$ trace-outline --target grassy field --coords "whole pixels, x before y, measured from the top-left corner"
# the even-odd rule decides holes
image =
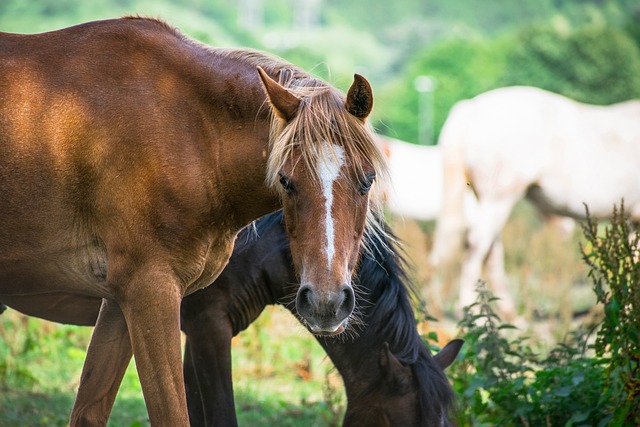
[[[240,425],[263,426],[339,426],[346,405],[341,380],[321,348],[299,324],[281,307],[270,307],[251,327],[234,340],[234,381],[237,409]],[[23,316],[9,309],[0,318],[0,426],[65,426],[72,405],[91,329],[59,325]],[[524,204],[518,206],[505,232],[505,250],[507,254],[507,267],[523,317],[528,321],[525,328],[543,351],[563,337],[573,320],[572,312],[587,309],[594,303],[578,247],[580,233],[579,226],[571,239],[559,238],[555,230],[539,221],[529,206]],[[433,225],[396,221],[395,228],[406,244],[413,266],[412,275],[424,294],[430,312],[438,315],[440,321],[420,324],[422,332],[436,331],[443,342],[457,334],[456,321],[443,308],[447,300],[439,286],[428,281],[432,274],[425,268]],[[148,422],[134,363],[127,371],[110,420],[110,426],[146,426]]]
[[[321,348],[283,308],[270,306],[258,321],[234,340],[234,378],[239,421],[241,425],[264,426],[327,426],[339,424],[344,408],[344,397],[341,380]],[[92,328],[70,327],[27,317],[9,309],[0,319],[0,426],[65,426],[73,401]],[[149,425],[134,362],[127,369],[110,421],[109,426],[142,426]]]

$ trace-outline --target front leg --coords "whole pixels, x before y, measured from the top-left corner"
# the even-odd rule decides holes
[[[162,266],[156,263],[130,268],[118,268],[114,259],[109,274],[109,285],[113,292],[116,301],[108,300],[103,304],[84,365],[77,397],[71,416],[71,425],[105,426],[125,370],[133,352],[151,425],[158,426],[184,427],[189,426],[182,370],[179,310],[182,297],[181,287],[178,280],[171,273],[162,273]]]
[[[153,266],[144,274],[135,275],[140,279],[131,281],[123,290],[120,305],[127,323],[142,389],[150,420],[151,426],[167,426],[176,427],[189,425],[182,368],[180,324],[180,307],[182,292],[179,282],[172,274],[162,274],[160,268]]]
[[[117,303],[112,300],[103,299],[96,325],[91,340],[83,368],[77,396],[71,413],[70,426],[102,426],[106,424],[123,377],[132,355],[132,349],[125,319]]]

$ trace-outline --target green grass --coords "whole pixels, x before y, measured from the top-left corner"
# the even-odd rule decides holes
[[[92,328],[60,325],[24,316],[9,309],[0,318],[0,426],[65,426],[68,422],[68,415],[73,403]],[[113,413],[110,426],[128,426],[145,425],[147,419],[146,412],[135,368],[132,362],[127,371]]]
[[[266,310],[258,321],[233,341],[234,384],[239,425],[264,426],[329,426],[339,424],[345,406],[341,380],[321,348],[283,308],[273,307]],[[0,317],[0,427],[44,426],[65,426],[73,403],[92,328],[65,326],[24,316],[10,309]],[[133,360],[125,375],[111,415],[109,426],[145,426],[149,424]]]

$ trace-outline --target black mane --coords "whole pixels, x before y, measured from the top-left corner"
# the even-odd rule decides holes
[[[363,253],[357,275],[354,276],[357,292],[362,292],[369,303],[367,307],[361,308],[365,325],[359,333],[360,339],[381,343],[387,342],[393,354],[406,366],[410,366],[418,384],[420,406],[423,425],[429,425],[429,420],[433,420],[436,415],[438,419],[447,420],[448,414],[454,403],[454,393],[443,371],[432,356],[431,352],[418,333],[412,302],[421,300],[407,276],[407,262],[397,244],[384,237],[373,236],[370,245],[372,249],[369,254]],[[388,235],[395,239],[390,230],[386,229]],[[361,346],[362,352],[366,352],[366,346]]]
[[[362,324],[351,326],[358,341],[367,345],[350,346],[352,360],[364,359],[369,356],[372,348],[381,349],[384,343],[388,343],[390,350],[403,365],[410,366],[417,384],[422,426],[432,425],[434,419],[441,420],[437,425],[445,425],[454,403],[454,393],[443,371],[418,333],[412,301],[420,301],[418,294],[412,285],[407,273],[408,264],[391,231],[385,226],[385,235],[365,234],[367,241],[363,243],[369,249],[361,252],[360,261],[356,273],[353,277]],[[236,251],[242,252],[245,246],[250,247],[255,238],[267,233],[277,226],[282,227],[284,219],[282,209],[256,221],[240,233],[236,242]],[[283,250],[288,250],[288,240],[284,233],[282,238],[269,244],[276,244]],[[278,301],[297,316],[294,302],[290,299]],[[342,338],[321,338],[325,340],[333,340]],[[372,388],[378,387],[373,383]],[[347,336],[345,340],[352,339]]]

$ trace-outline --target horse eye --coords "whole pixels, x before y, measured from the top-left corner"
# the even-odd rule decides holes
[[[294,189],[293,185],[288,177],[281,173],[279,174],[280,178],[279,181],[284,191],[288,194],[290,194]]]
[[[375,179],[375,174],[373,173],[369,173],[371,174],[367,174],[365,178],[360,182],[360,186],[359,191],[361,195],[364,195],[369,192],[373,183]]]

